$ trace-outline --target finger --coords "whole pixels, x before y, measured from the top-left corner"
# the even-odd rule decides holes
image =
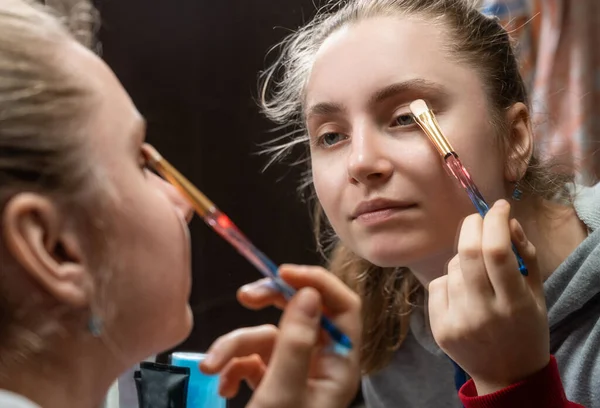
[[[447,276],[442,276],[430,282],[428,289],[429,297],[428,304],[430,324],[431,327],[434,332],[438,332],[439,330],[446,320],[445,317],[447,314],[449,308],[447,282]]]
[[[486,270],[482,250],[482,242],[484,219],[478,214],[472,214],[465,219],[462,225],[459,236],[458,249],[459,267],[461,271],[466,289],[469,293],[472,299],[481,299],[493,296],[494,291]]]
[[[446,283],[447,287],[448,305],[448,309],[459,307],[464,304],[467,294],[463,276],[461,269],[460,262],[458,257],[454,257],[448,264],[448,270],[446,275],[447,279]]]
[[[295,288],[311,287],[315,289],[320,293],[323,304],[330,314],[334,315],[349,312],[353,312],[360,308],[360,301],[357,295],[337,277],[323,268],[315,266],[306,266],[286,264],[280,267],[280,275],[282,279]]]
[[[292,299],[283,314],[280,324],[280,331],[273,355],[268,370],[255,394],[253,399],[270,401],[275,397],[272,393],[276,390],[278,397],[277,406],[292,406],[293,402],[302,400],[306,391],[311,360],[311,356],[317,345],[320,328],[319,324],[321,305],[321,298],[318,292],[311,288],[303,288]]]
[[[250,309],[257,310],[271,306],[275,306],[281,309],[283,309],[287,303],[287,301],[279,291],[271,278],[265,278],[243,286],[237,291],[237,299],[242,305]]]
[[[270,324],[257,327],[238,329],[219,338],[211,345],[204,360],[200,365],[200,369],[207,374],[215,374],[219,372],[234,358],[243,357],[255,354],[259,355],[264,362],[268,363],[270,359],[278,334],[278,329]]]
[[[266,366],[259,355],[252,355],[246,357],[236,358],[231,361],[220,374],[219,379],[220,383],[219,388],[219,394],[228,399],[236,396],[239,391],[240,382],[244,380],[253,391],[259,385],[266,370]]]
[[[529,272],[528,276],[525,279],[529,286],[539,298],[544,298],[543,279],[540,272],[536,254],[536,250],[532,243],[527,238],[521,225],[516,219],[512,219],[510,222],[511,237],[516,249],[523,259]]]
[[[522,295],[525,288],[525,284],[524,280],[520,274],[516,257],[512,249],[509,226],[510,206],[506,200],[498,200],[486,215],[483,224],[482,249],[485,266],[491,283],[497,297],[507,299],[518,297]]]

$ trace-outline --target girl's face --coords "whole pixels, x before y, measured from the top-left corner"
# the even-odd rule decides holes
[[[417,270],[444,263],[454,251],[454,244],[461,219],[475,211],[466,194],[446,172],[441,158],[427,137],[412,120],[408,105],[418,98],[426,100],[435,113],[442,129],[489,203],[506,196],[505,161],[492,124],[485,92],[479,74],[473,69],[448,55],[448,36],[438,25],[416,18],[382,17],[368,19],[338,30],[326,40],[317,54],[306,89],[305,112],[311,143],[311,159],[314,184],[319,200],[338,237],[356,254],[379,266],[407,266]]]
[[[128,353],[127,358],[141,358],[168,348],[185,339],[191,330],[192,316],[188,301],[191,284],[190,244],[187,225],[184,215],[190,210],[171,186],[146,170],[141,148],[145,137],[145,123],[117,79],[103,62],[81,47],[77,47],[70,59],[74,71],[85,74],[92,100],[89,119],[86,124],[90,155],[89,162],[99,176],[99,187],[107,199],[102,212],[98,217],[99,221],[107,225],[107,243],[110,250],[105,257],[108,273],[98,295],[106,299],[101,306],[106,314],[106,332],[120,348]],[[99,271],[101,280],[106,271]]]

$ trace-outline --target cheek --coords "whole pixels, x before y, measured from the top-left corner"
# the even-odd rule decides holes
[[[171,203],[187,222],[189,222],[193,216],[193,208],[180,192],[171,184],[153,173],[148,172],[147,176],[149,181],[150,185],[165,195]]]
[[[425,135],[419,135],[419,137],[405,142],[396,146],[390,146],[390,150],[398,152],[394,155],[395,167],[402,173],[415,180],[418,180],[423,178],[428,179],[439,175],[442,164],[442,159]]]
[[[127,200],[130,206],[126,212],[122,212],[114,221],[119,223],[115,240],[116,247],[112,255],[118,262],[109,286],[111,308],[116,314],[111,319],[113,332],[119,333],[118,338],[124,347],[131,347],[130,339],[137,338],[136,347],[142,350],[157,350],[172,346],[176,342],[181,340],[187,335],[191,323],[188,304],[191,281],[191,270],[189,245],[184,226],[167,198],[148,194],[142,194],[134,200]],[[156,327],[162,327],[161,331],[157,333]]]
[[[447,176],[442,158],[425,134],[415,134],[403,140],[399,140],[387,147],[386,151],[395,152],[389,157],[393,162],[395,174],[392,180],[393,188],[391,192],[396,197],[408,200],[412,198],[419,201],[426,197],[430,199],[432,194],[440,194],[447,183]]]
[[[460,148],[459,157],[476,184],[490,205],[496,200],[504,195],[504,186],[505,184],[503,155],[493,135],[482,132],[477,135],[472,135],[473,142],[467,144],[464,140],[457,144],[457,149]]]
[[[157,304],[161,304],[161,298],[167,302],[172,295],[184,295],[186,280],[189,273],[189,257],[188,240],[183,226],[172,203],[161,191],[151,187],[149,183],[139,183],[127,191],[118,204],[113,219],[116,231],[115,238],[120,263],[119,268],[123,281],[123,290],[139,294],[148,299],[153,299]]]
[[[495,130],[491,122],[486,102],[470,105],[459,104],[456,109],[438,118],[444,132],[478,187],[490,203],[504,195],[504,156]]]
[[[318,200],[330,220],[331,216],[340,213],[340,207],[342,199],[343,189],[348,182],[347,177],[347,171],[340,157],[318,158],[311,159],[312,171],[312,180]]]

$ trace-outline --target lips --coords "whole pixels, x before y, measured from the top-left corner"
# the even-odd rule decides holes
[[[416,203],[398,200],[394,200],[383,198],[375,199],[361,202],[355,209],[351,215],[351,219],[354,220],[358,218],[370,218],[374,216],[382,215],[400,210],[405,210],[414,207]]]

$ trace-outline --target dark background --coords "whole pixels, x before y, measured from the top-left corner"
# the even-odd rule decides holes
[[[268,158],[257,155],[260,144],[274,137],[273,125],[260,115],[256,102],[258,72],[266,67],[268,50],[288,33],[310,19],[316,9],[311,0],[96,0],[102,19],[100,38],[103,58],[112,68],[148,122],[148,141],[206,194],[267,254],[277,263],[285,262],[315,264],[321,261],[315,252],[307,204],[300,201],[296,189],[301,167],[279,165],[261,173]],[[273,309],[258,312],[245,310],[234,300],[237,287],[261,277],[260,273],[197,218],[191,224],[193,243],[193,289],[191,301],[195,318],[195,327],[191,336],[178,350],[205,351],[218,336],[240,327],[278,322],[279,312]],[[244,407],[250,392],[245,388],[241,395],[229,403],[230,408]]]

